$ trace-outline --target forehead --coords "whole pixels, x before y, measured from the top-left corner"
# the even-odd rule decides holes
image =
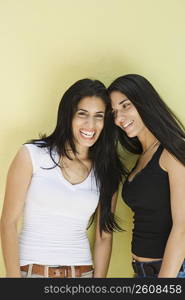
[[[77,109],[83,109],[89,111],[89,110],[94,111],[100,111],[98,110],[104,111],[105,109],[105,104],[103,100],[99,97],[93,96],[87,96],[89,97],[85,97],[80,100],[77,106]]]
[[[110,95],[112,107],[115,108],[119,108],[122,104],[123,101],[128,100],[129,100],[126,95],[118,91],[112,91]]]

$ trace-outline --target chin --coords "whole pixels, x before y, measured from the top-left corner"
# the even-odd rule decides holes
[[[137,137],[137,135],[133,133],[126,133],[126,134],[129,138],[133,138]]]
[[[84,144],[84,147],[88,147],[88,148],[94,145],[96,143],[94,142],[92,143],[88,143]]]
[[[89,148],[90,147],[94,145],[96,141],[95,140],[91,141],[83,142],[79,143],[81,146]]]

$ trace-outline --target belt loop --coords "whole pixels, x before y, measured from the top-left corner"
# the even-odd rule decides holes
[[[45,265],[44,268],[44,277],[48,277],[48,269],[49,269],[48,265]]]
[[[139,266],[137,261],[136,263],[135,259],[133,262],[132,260],[132,265],[135,273],[139,275],[139,271],[140,267],[139,269],[140,264]]]
[[[140,264],[143,274],[143,276],[146,277],[146,274],[144,268],[144,262],[141,262],[141,266]]]
[[[28,270],[27,277],[31,277],[32,272],[33,264],[29,264]]]
[[[71,266],[71,277],[74,278],[75,278],[75,266]]]

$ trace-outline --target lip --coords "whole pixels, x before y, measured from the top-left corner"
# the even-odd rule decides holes
[[[92,131],[93,135],[91,136],[85,135],[85,132],[89,132],[90,134],[91,131],[84,130],[80,130],[79,132],[81,137],[86,140],[89,140],[90,141],[94,139],[96,134],[96,132],[94,130]]]
[[[134,120],[132,120],[128,122],[125,122],[125,123],[121,125],[121,128],[125,131],[130,130],[130,129],[132,126],[134,122]],[[125,126],[127,124],[129,123],[130,123],[130,124],[126,127],[122,127]],[[131,123],[129,122],[133,122]]]

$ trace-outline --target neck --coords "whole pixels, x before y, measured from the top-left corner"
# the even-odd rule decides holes
[[[143,131],[138,137],[138,138],[142,145],[143,151],[144,152],[154,143],[156,143],[154,142],[158,140],[157,139],[146,127],[144,131],[143,129]]]
[[[70,148],[70,146],[68,150],[69,155],[72,159],[76,159],[76,158],[80,160],[84,160],[88,159],[89,148],[88,147],[84,147],[77,144],[75,144],[75,146],[77,151],[76,155],[74,154]]]

